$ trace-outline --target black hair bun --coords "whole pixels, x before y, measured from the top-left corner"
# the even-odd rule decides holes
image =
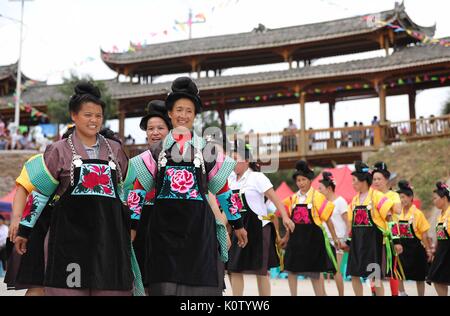
[[[187,77],[177,77],[173,82],[171,88],[173,93],[180,92],[182,92],[193,95],[198,95],[199,91],[196,85],[191,78]]]
[[[398,186],[400,190],[410,190],[412,189],[408,181],[406,180],[401,180],[398,182]]]
[[[388,170],[387,165],[383,162],[378,162],[374,164],[374,168],[378,170],[388,171],[386,170]]]
[[[296,169],[299,171],[305,172],[306,173],[311,171],[308,166],[306,162],[307,161],[301,160],[299,160],[296,164]]]
[[[89,94],[99,99],[101,98],[101,93],[99,89],[90,82],[81,82],[77,84],[74,89],[76,95],[80,95]]]
[[[332,178],[332,173],[326,171],[322,173],[322,176],[324,180],[330,181]]]
[[[165,106],[165,102],[161,100],[153,100],[149,102],[147,106],[147,112],[149,113],[154,112],[158,112],[162,114],[167,115],[168,112]]]
[[[356,161],[355,164],[355,171],[359,173],[366,173],[370,170],[369,169],[368,165],[361,161]]]

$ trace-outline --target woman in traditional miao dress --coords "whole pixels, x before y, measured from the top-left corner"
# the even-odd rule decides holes
[[[164,101],[160,100],[151,100],[147,106],[147,114],[141,120],[139,126],[141,130],[146,132],[149,149],[138,155],[130,159],[129,165],[129,169],[135,172],[129,172],[125,182],[127,187],[132,184],[134,189],[143,189],[144,187],[136,179],[138,172],[147,172],[147,168],[149,157],[158,147],[173,127],[167,112]],[[144,287],[148,289],[148,281],[146,275],[146,265],[148,254],[147,249],[149,225],[154,202],[155,188],[147,192],[140,216],[139,222],[133,219],[139,214],[133,213],[132,222],[132,234],[133,246],[140,269]],[[139,196],[133,196],[138,200]]]
[[[439,296],[448,296],[448,287],[450,284],[450,189],[448,185],[438,181],[436,188],[433,192],[433,203],[435,207],[441,211],[437,220],[436,231],[437,241],[437,245],[429,271],[427,278],[427,282],[432,282]]]
[[[278,234],[267,211],[265,196],[279,209],[286,229],[290,230],[294,229],[294,224],[287,214],[282,202],[277,196],[270,181],[264,173],[260,172],[260,167],[253,159],[249,145],[242,142],[237,142],[232,156],[237,162],[234,172],[229,177],[229,186],[239,199],[243,206],[241,210],[244,226],[248,235],[248,243],[245,248],[239,247],[237,238],[232,238],[232,244],[229,253],[229,261],[226,268],[230,274],[231,284],[234,296],[242,296],[244,291],[244,275],[255,275],[259,294],[263,296],[271,296],[269,273],[270,268],[278,267],[280,263],[277,252],[276,245]]]
[[[407,180],[401,180],[398,184],[398,188],[397,193],[399,193],[402,204],[402,211],[398,219],[398,226],[400,239],[403,249],[400,259],[402,264],[405,275],[405,280],[412,280],[416,281],[418,296],[424,296],[425,292],[425,281],[428,270],[428,262],[431,261],[431,246],[428,237],[428,232],[430,225],[422,211],[417,208],[413,203],[414,195],[413,189]],[[407,296],[404,286],[404,281],[400,281],[400,296]]]
[[[388,169],[387,164],[383,162],[378,162],[374,164],[372,173],[373,181],[372,187],[382,193],[394,203],[393,207],[393,211],[391,215],[388,215],[388,221],[394,224],[390,227],[392,235],[395,237],[394,244],[400,244],[400,240],[398,234],[398,216],[400,215],[402,207],[400,197],[398,193],[391,189],[390,184],[391,173]],[[400,254],[392,250],[393,268],[391,271],[389,279],[390,282],[391,296],[399,296],[399,280],[403,278],[402,274],[403,272],[401,261],[398,256]],[[375,294],[373,285],[372,284],[372,290]]]
[[[318,189],[328,200],[334,204],[334,209],[331,218],[338,238],[341,244],[345,243],[347,236],[348,229],[347,227],[348,217],[347,213],[348,209],[348,204],[345,199],[341,196],[336,195],[335,191],[336,189],[336,183],[332,173],[330,172],[323,172]],[[333,251],[336,255],[336,259],[338,270],[334,275],[334,277],[338,291],[339,296],[344,296],[344,284],[342,274],[339,270],[341,266],[343,255],[343,251],[340,249],[334,249],[336,248],[332,240],[332,236],[327,226],[325,226],[326,231],[332,245]]]
[[[123,200],[123,195],[121,191],[123,175],[127,170],[128,159],[119,142],[107,139],[99,133],[103,120],[103,114],[105,106],[98,88],[89,83],[80,83],[75,88],[75,92],[69,103],[69,111],[75,127],[67,138],[54,143],[47,148],[44,154],[32,157],[26,164],[26,173],[22,176],[33,184],[31,211],[23,214],[15,242],[16,251],[20,254],[26,253],[28,240],[43,209],[52,194],[59,197],[52,206],[48,242],[48,251],[44,282],[45,294],[50,296],[69,295],[89,296],[110,295],[130,296],[139,280],[134,279],[139,273],[132,269],[132,251],[130,233],[130,213]]]
[[[392,270],[391,246],[393,248],[391,232],[388,218],[392,215],[394,202],[388,198],[381,192],[371,188],[373,178],[369,168],[365,163],[358,161],[355,164],[355,171],[351,173],[353,177],[352,184],[354,189],[357,193],[352,200],[348,210],[349,221],[351,225],[346,249],[349,251],[347,274],[351,276],[353,289],[356,296],[363,296],[363,286],[361,282],[361,278],[374,281],[376,296],[384,296],[384,288],[382,282],[383,277]]]
[[[234,201],[232,192],[228,187],[227,178],[234,168],[236,163],[213,144],[198,136],[193,130],[194,117],[202,111],[202,103],[198,93],[198,88],[190,78],[180,76],[172,84],[172,90],[165,101],[167,110],[174,129],[170,131],[162,144],[161,150],[156,161],[150,155],[146,172],[139,173],[136,178],[143,186],[144,190],[131,190],[129,197],[139,195],[139,203],[129,203],[131,210],[135,212],[138,221],[146,191],[156,188],[153,210],[151,215],[148,236],[148,256],[146,269],[150,295],[180,295],[207,296],[222,295],[224,288],[224,271],[223,264],[219,259],[226,260],[227,254],[226,231],[217,221],[208,201],[209,191],[216,196],[228,220],[239,240],[240,246],[245,246],[247,240],[240,213]]]
[[[288,274],[288,279],[291,295],[297,296],[297,279],[299,274],[310,278],[314,291],[317,296],[322,296],[326,295],[322,275],[323,272],[331,272],[333,273],[337,271],[337,264],[324,224],[328,226],[336,248],[340,248],[340,242],[336,234],[331,218],[332,213],[334,209],[334,204],[326,199],[324,195],[311,186],[314,176],[314,172],[310,169],[305,161],[301,160],[296,164],[296,170],[293,175],[293,179],[299,189],[297,192],[283,201],[290,213],[291,218],[295,224],[295,228],[292,233],[288,231],[283,238],[281,243],[286,246],[284,267]],[[333,263],[330,268],[329,260]]]

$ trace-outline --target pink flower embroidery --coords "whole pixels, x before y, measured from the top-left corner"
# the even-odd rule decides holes
[[[141,214],[142,207],[140,206],[136,207],[134,210],[133,208],[133,213],[139,215]]]
[[[392,227],[392,235],[395,236],[399,236],[398,225],[396,224],[395,223]]]
[[[173,176],[174,172],[175,172],[174,169],[175,168],[170,168],[166,170],[166,174],[169,176]]]
[[[354,219],[355,224],[360,225],[369,225],[369,221],[367,213],[364,209],[357,209],[356,212],[355,217],[355,221]]]
[[[177,170],[171,178],[171,189],[176,192],[182,193],[183,194],[189,191],[189,190],[194,184],[193,174],[187,170],[183,169],[184,170]]]
[[[294,210],[293,219],[294,223],[299,224],[309,224],[311,223],[309,219],[308,212],[307,208],[303,207],[296,207]]]
[[[447,239],[444,229],[443,231],[443,227],[438,227],[437,232],[437,239],[440,240],[445,240]]]
[[[231,195],[231,203],[234,208],[236,208],[236,210],[241,210],[242,208],[242,203],[240,198],[238,194],[236,193]]]
[[[192,190],[189,194],[191,198],[197,198],[198,194],[199,193],[195,190]]]
[[[139,205],[140,197],[138,196],[140,195],[133,191],[131,191],[128,196],[127,201],[128,207],[131,209],[136,209]]]

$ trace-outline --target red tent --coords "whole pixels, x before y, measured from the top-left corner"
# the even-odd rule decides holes
[[[353,197],[356,193],[353,188],[352,183],[352,178],[351,171],[346,165],[345,167],[335,168],[329,168],[322,170],[332,173],[335,179],[336,183],[336,192],[335,190],[336,195],[341,196],[349,203],[350,203]],[[312,185],[315,189],[318,189],[320,183],[319,182],[323,177],[320,175],[313,180]]]
[[[283,181],[280,185],[275,191],[277,195],[282,201],[286,198],[290,196],[294,193],[288,185]],[[277,210],[275,213],[275,215],[279,217],[281,216],[279,211]]]
[[[15,186],[14,189],[6,195],[4,197],[0,198],[0,214],[2,214],[8,221],[10,218],[10,213],[12,209],[12,204],[15,194],[16,190]]]
[[[278,197],[282,200],[283,200],[288,197],[294,193],[288,185],[283,181],[280,185],[275,191]]]

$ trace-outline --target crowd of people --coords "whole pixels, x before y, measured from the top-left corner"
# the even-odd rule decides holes
[[[5,122],[0,116],[0,150],[37,150],[43,152],[45,151],[45,148],[53,141],[46,135],[35,135],[35,133],[30,133],[29,130],[13,132],[15,129],[11,127],[12,123]]]
[[[326,295],[323,273],[333,273],[340,295],[344,295],[343,279],[339,269],[344,252],[348,252],[347,275],[351,276],[354,295],[363,295],[362,280],[372,280],[374,295],[384,296],[383,279],[390,279],[391,295],[406,295],[401,280],[417,281],[418,295],[424,295],[424,282],[432,283],[438,295],[447,295],[450,278],[450,188],[440,181],[433,192],[433,204],[441,211],[436,228],[437,246],[433,247],[427,237],[430,226],[422,212],[413,205],[414,189],[408,181],[401,181],[395,191],[389,185],[390,171],[385,163],[380,162],[371,167],[360,161],[355,162],[352,185],[357,193],[350,203],[335,194],[337,185],[332,173],[322,172],[319,189],[312,188],[312,180],[317,176],[305,160],[299,160],[291,176],[299,190],[282,201],[276,195],[271,182],[253,159],[251,146],[244,141],[234,141],[231,154],[224,150],[224,143],[212,137],[201,137],[193,131],[194,118],[202,111],[202,103],[197,86],[190,78],[181,77],[174,80],[166,100],[151,100],[139,126],[147,134],[148,150],[128,160],[120,141],[113,132],[102,128],[105,104],[97,87],[87,82],[79,83],[68,103],[74,126],[65,133],[62,139],[48,146],[44,153],[33,156],[25,164],[18,178],[8,238],[14,245],[8,261],[5,279],[8,289],[27,289],[27,295],[125,296],[164,295],[218,296],[224,294],[226,273],[229,277],[233,295],[239,296],[244,294],[244,275],[255,275],[260,295],[271,296],[269,269],[278,267],[287,272],[291,295],[298,295],[297,276],[302,275],[309,277],[316,295]]]

